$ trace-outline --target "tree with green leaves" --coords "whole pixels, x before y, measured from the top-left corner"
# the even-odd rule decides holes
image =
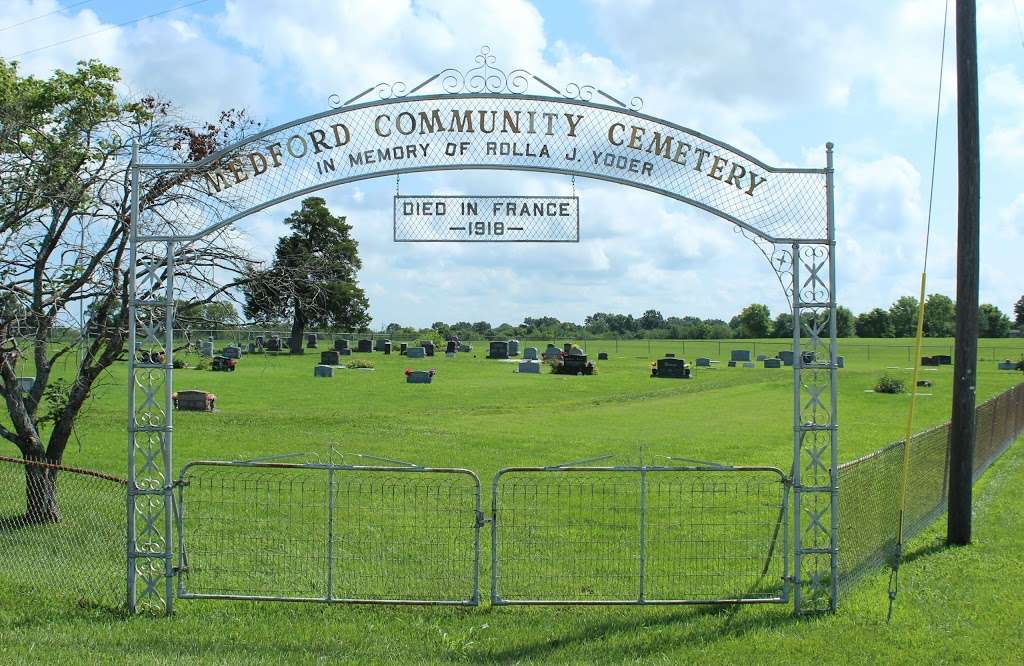
[[[857,316],[854,324],[856,335],[863,338],[889,338],[893,337],[892,327],[889,312],[880,308],[875,308],[870,311]]]
[[[131,275],[145,269],[129,262],[131,139],[144,159],[155,162],[197,160],[231,142],[252,125],[240,114],[229,112],[219,123],[194,127],[179,118],[171,104],[153,97],[127,101],[117,96],[118,69],[93,61],[79,63],[75,72],[56,71],[48,80],[19,75],[17,63],[0,60],[0,300],[0,392],[8,416],[0,424],[0,437],[15,445],[24,459],[61,464],[76,421],[96,382],[125,351],[129,313],[127,305]],[[229,234],[205,245],[183,249],[175,259],[175,281],[186,284],[198,300],[213,298],[232,284],[214,285],[198,267],[244,271],[248,260]],[[202,205],[187,185],[203,181],[203,171],[160,172],[147,170],[138,181],[141,213]],[[53,522],[60,519],[55,468],[38,465],[26,465],[26,523]],[[19,387],[19,375],[34,377],[28,391]],[[58,332],[79,331],[56,342]],[[73,369],[67,377],[60,370],[70,363]],[[165,276],[151,288],[163,289]],[[85,320],[74,322],[81,310]]]
[[[979,329],[979,337],[990,338],[1003,338],[1007,336],[1011,327],[1010,319],[997,307],[991,304],[982,304],[979,308],[979,315],[978,319]]]
[[[942,294],[929,294],[925,301],[924,314],[924,334],[928,337],[951,337],[955,329],[956,316],[955,305],[951,298]]]
[[[893,330],[894,337],[915,337],[916,335],[919,304],[916,298],[909,296],[903,296],[891,305],[889,309],[890,320]]]
[[[736,337],[745,339],[758,338],[767,338],[772,331],[772,322],[768,306],[761,304],[751,304],[743,309],[734,319],[734,328]]]
[[[852,337],[854,334],[854,324],[855,318],[851,310],[843,306],[837,306],[836,316],[837,330],[837,337],[841,338]]]
[[[293,232],[279,239],[272,265],[267,269],[253,271],[244,289],[246,318],[257,321],[291,320],[291,353],[303,353],[303,334],[307,326],[340,328],[346,330],[362,330],[369,324],[368,299],[357,283],[357,272],[361,267],[357,241],[351,237],[351,227],[343,217],[333,215],[322,198],[310,197],[302,201],[300,209],[288,216],[284,222]]]
[[[1014,324],[1019,327],[1024,327],[1024,296],[1023,296],[1013,305],[1014,317]]]

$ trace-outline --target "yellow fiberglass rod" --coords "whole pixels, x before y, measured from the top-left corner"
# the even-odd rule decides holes
[[[920,367],[924,320],[926,283],[934,191],[939,123],[942,95],[942,78],[948,22],[948,12],[949,0],[945,3],[936,110],[930,187],[923,267],[921,275],[914,351],[910,401],[902,455],[900,501],[900,507],[896,538],[896,550],[890,574],[888,589],[888,605],[887,622],[891,621],[895,599],[898,591],[899,569],[903,552],[905,519],[907,504],[908,475]]]

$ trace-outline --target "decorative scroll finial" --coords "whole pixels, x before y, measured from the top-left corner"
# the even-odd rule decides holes
[[[464,71],[454,68],[446,68],[410,89],[402,82],[382,82],[368,88],[344,102],[338,94],[332,94],[328,100],[331,108],[340,108],[356,102],[374,91],[380,100],[402,98],[421,91],[437,80],[443,92],[451,94],[478,94],[482,93],[516,95],[528,93],[532,81],[560,97],[582,101],[593,101],[595,93],[622,108],[638,111],[643,108],[643,100],[638,96],[632,97],[628,104],[595,86],[571,82],[560,88],[553,85],[524,69],[515,69],[507,72],[495,65],[496,59],[489,46],[483,45],[475,57],[476,66]]]

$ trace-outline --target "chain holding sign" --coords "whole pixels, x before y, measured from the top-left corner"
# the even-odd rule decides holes
[[[579,209],[578,196],[415,196],[396,195],[394,199],[394,242],[579,242]]]

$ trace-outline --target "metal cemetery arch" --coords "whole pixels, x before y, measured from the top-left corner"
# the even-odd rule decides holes
[[[173,596],[172,368],[175,260],[190,244],[258,210],[335,185],[396,174],[457,169],[490,169],[538,171],[599,179],[650,191],[693,205],[732,222],[768,258],[788,297],[793,318],[793,451],[794,601],[796,611],[834,609],[837,602],[837,429],[835,251],[832,146],[828,144],[824,169],[774,168],[724,143],[678,125],[639,112],[643,103],[635,97],[628,106],[596,87],[571,84],[561,89],[523,70],[501,71],[485,46],[470,71],[443,70],[407,92],[403,83],[377,85],[328,111],[268,129],[195,163],[143,163],[133,155],[131,250],[132,263],[130,349],[128,504],[128,606],[171,612]],[[178,187],[191,191],[190,206],[139,212],[139,182],[144,172],[178,173]],[[163,360],[146,352],[165,350]],[[529,94],[531,84],[546,94]],[[361,101],[376,91],[379,99]]]

